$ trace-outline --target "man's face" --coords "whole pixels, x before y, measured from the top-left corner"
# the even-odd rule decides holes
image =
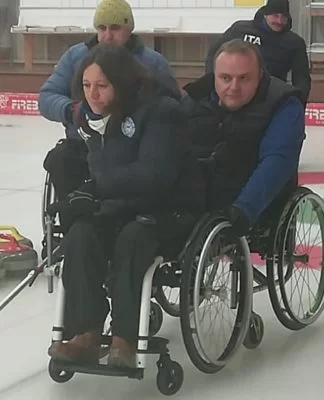
[[[119,46],[124,46],[126,42],[127,42],[129,38],[131,33],[128,28],[123,26],[117,25],[110,25],[108,26],[102,26],[98,27],[97,31],[98,41],[102,43],[111,44],[113,44]]]
[[[215,73],[215,89],[219,97],[221,105],[222,105],[232,111],[238,110],[250,102],[256,94],[262,75],[262,71],[258,62],[257,57],[252,51],[246,54],[222,52],[217,58],[215,62],[214,75]]]
[[[280,32],[284,29],[288,22],[288,18],[285,14],[279,13],[277,14],[265,15],[265,19],[268,25],[272,30],[276,32]]]

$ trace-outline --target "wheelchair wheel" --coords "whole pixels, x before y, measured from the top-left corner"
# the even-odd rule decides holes
[[[184,377],[184,373],[182,368],[180,364],[174,361],[170,360],[167,364],[159,366],[158,372],[156,380],[157,387],[162,394],[168,396],[173,395],[178,392],[181,387],[183,383]]]
[[[178,317],[180,316],[179,293],[179,288],[163,287],[159,288],[155,296],[156,299],[161,306],[164,311],[169,315],[173,317]]]
[[[43,261],[47,256],[47,246],[46,241],[47,243],[46,226],[46,211],[49,204],[53,203],[58,200],[55,191],[55,189],[50,179],[49,173],[47,172],[45,177],[43,197],[42,200],[42,216],[41,214],[42,221],[42,225],[43,233],[44,237],[42,243],[41,257]],[[53,249],[58,246],[60,242],[62,237],[62,233],[59,225],[54,224],[53,229],[53,240],[52,247]]]
[[[191,247],[187,250],[183,264],[183,274],[180,298],[181,320],[181,327],[186,349],[191,360],[198,369],[205,373],[214,373],[224,367],[226,363],[245,338],[249,327],[252,307],[253,282],[252,267],[250,263],[250,252],[245,238],[233,240],[226,233],[230,224],[214,216],[200,229]]]
[[[57,382],[58,383],[64,383],[69,381],[74,376],[74,372],[68,372],[61,369],[57,364],[55,360],[51,359],[49,363],[48,370],[49,374],[53,381]]]
[[[43,195],[42,202],[42,216],[41,214],[42,222],[43,233],[45,236],[46,232],[45,220],[46,210],[48,206],[48,205],[56,201],[55,189],[50,179],[50,175],[47,171],[45,178]]]
[[[248,349],[254,349],[258,347],[260,345],[264,335],[264,324],[262,319],[260,315],[259,315],[254,312],[252,312],[249,328],[245,338],[244,337],[243,345]]]
[[[278,266],[278,251],[281,240],[283,229],[283,220],[279,220],[279,223],[274,228],[272,233],[269,238],[269,242],[271,247],[268,251],[268,255],[266,259],[267,276],[268,288],[271,304],[274,311],[278,319],[282,325],[291,330],[297,330],[301,329],[301,326],[296,326],[295,322],[291,319],[284,306],[279,283],[278,274],[279,269]],[[285,282],[288,282],[292,274],[292,270],[288,265],[285,269]]]
[[[274,260],[267,263],[267,272],[269,279],[269,292],[274,311],[280,322],[290,330],[299,330],[314,322],[322,312],[324,307],[324,277],[323,264],[324,253],[323,249],[324,235],[324,202],[319,196],[304,188],[298,188],[288,204],[280,220],[274,236]],[[277,274],[278,284],[275,286],[275,270]]]
[[[41,259],[44,260],[47,256],[47,241],[45,236],[42,242]],[[61,238],[57,237],[58,236],[53,236],[52,243],[52,249],[55,249],[60,244]]]
[[[161,269],[163,274],[166,276],[169,276],[170,286],[164,285],[156,287],[155,298],[165,312],[169,315],[173,317],[180,317],[180,282],[181,272],[175,263],[169,263],[164,265],[163,265]]]
[[[163,322],[163,312],[161,308],[157,303],[151,302],[150,314],[149,325],[149,333],[150,337],[154,336],[158,333],[162,326]]]

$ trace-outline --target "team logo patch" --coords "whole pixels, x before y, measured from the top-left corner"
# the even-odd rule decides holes
[[[130,138],[134,136],[136,128],[133,119],[130,117],[126,117],[124,121],[122,122],[121,127],[122,133],[126,136]]]

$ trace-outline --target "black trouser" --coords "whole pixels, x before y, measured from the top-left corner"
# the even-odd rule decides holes
[[[175,216],[160,217],[155,225],[146,225],[136,221],[117,222],[112,219],[108,220],[78,221],[71,228],[63,240],[63,249],[65,256],[63,276],[63,283],[66,290],[66,304],[65,325],[69,337],[78,334],[91,330],[102,329],[108,310],[108,305],[105,292],[102,285],[108,272],[108,259],[112,259],[112,282],[111,286],[112,306],[112,334],[121,337],[130,342],[136,341],[139,317],[142,284],[145,273],[163,247],[176,243],[179,251],[190,233],[196,220],[193,216],[185,215],[180,218]]]

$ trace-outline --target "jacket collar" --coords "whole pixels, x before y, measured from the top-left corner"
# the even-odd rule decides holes
[[[132,33],[128,41],[126,42],[125,47],[134,54],[137,54],[144,50],[144,44],[140,37]],[[86,41],[85,40],[85,44],[88,48],[90,50],[98,44],[98,37],[99,36],[95,35],[91,37]]]

